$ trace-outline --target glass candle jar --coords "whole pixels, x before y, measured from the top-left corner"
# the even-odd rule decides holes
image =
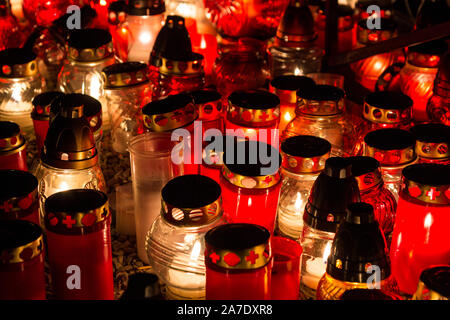
[[[220,186],[210,178],[199,175],[184,175],[170,180],[161,191],[162,199],[162,205],[161,214],[154,222],[148,233],[146,241],[146,248],[149,260],[154,271],[166,285],[166,295],[169,299],[188,300],[200,300],[205,299],[205,286],[204,237],[207,231],[223,223],[222,214],[222,202]]]
[[[389,128],[396,128],[408,130],[412,124],[412,108],[413,102],[411,98],[400,92],[388,91],[383,91],[379,92],[369,93],[365,98],[363,109],[363,116],[365,120],[361,125],[358,133],[359,137],[357,149],[355,149],[355,154],[359,155],[362,154],[363,140],[367,133],[378,129]]]
[[[33,98],[43,90],[45,86],[45,82],[38,72],[36,60],[36,55],[32,52],[25,49],[13,48],[15,49],[7,49],[0,52],[0,64],[2,67],[0,71],[0,120],[14,121],[26,132],[32,132],[32,122],[30,116],[33,106],[31,102]]]
[[[111,219],[107,197],[103,192],[85,189],[74,189],[53,194],[45,202],[45,223],[47,240],[48,258],[56,300],[114,300],[114,291],[110,225]]]
[[[252,91],[234,91],[228,98],[228,107],[225,122],[225,126],[227,134],[233,134],[239,137],[245,137],[251,140],[255,140],[267,143],[277,148],[279,144],[278,127],[280,115],[280,99],[274,94],[264,90],[256,90]]]
[[[50,92],[45,92],[38,95],[33,99],[32,103],[34,107],[31,113],[31,118],[33,119],[33,123],[36,140],[37,147],[39,152],[41,152],[44,145],[45,138],[48,131],[50,119],[50,107],[53,101],[63,95],[63,93],[55,91],[48,91]]]
[[[309,135],[321,137],[329,141],[332,146],[331,155],[336,156],[344,156],[352,154],[356,144],[355,130],[350,118],[345,113],[345,103],[344,98],[345,94],[343,90],[339,88],[327,85],[317,85],[311,88],[303,87],[297,91],[297,99],[296,116],[286,127],[282,135],[282,140],[294,135]]]
[[[90,189],[94,189],[106,192],[106,186],[103,174],[98,161],[98,155],[92,131],[90,126],[83,114],[84,106],[77,101],[73,100],[70,95],[65,95],[57,101],[62,104],[58,113],[51,122],[45,142],[40,161],[36,169],[35,174],[39,182],[39,192],[41,204],[40,209],[42,219],[44,212],[44,202],[50,195],[62,191],[81,188]]]
[[[325,161],[330,157],[331,144],[324,139],[311,136],[295,136],[289,138],[282,142],[281,146],[282,162],[281,172],[282,178],[282,183],[279,203],[277,213],[277,229],[280,234],[286,237],[299,241],[302,234],[304,209],[309,197],[310,191],[316,179],[325,166]]]
[[[146,63],[152,50],[155,40],[163,24],[165,8],[164,1],[158,0],[148,0],[144,1],[138,0],[130,0],[128,3],[128,10],[125,24],[129,32],[127,61],[136,61]]]
[[[326,160],[324,169],[319,175],[312,187],[308,201],[305,206],[303,218],[303,229],[300,243],[302,247],[301,266],[300,298],[304,300],[316,299],[316,292],[319,281],[326,271],[326,265],[337,226],[342,221],[348,204],[356,201],[360,201],[360,195],[355,177],[351,174],[351,161],[346,158],[332,157]]]
[[[98,100],[102,105],[106,106],[106,100],[104,93],[104,87],[103,78],[101,72],[105,67],[115,63],[114,50],[111,34],[107,30],[99,29],[83,29],[79,30],[73,30],[69,36],[67,45],[68,49],[67,58],[58,76],[58,87],[60,91],[67,93],[80,93],[88,95]],[[102,109],[102,114],[104,129],[109,123],[109,119],[106,107]]]
[[[208,90],[198,90],[190,93],[199,115],[198,120],[202,122],[202,136],[209,129],[216,129],[224,133],[224,123],[223,118],[225,107],[224,109],[222,96],[215,90]]]
[[[392,232],[395,220],[395,215],[397,207],[397,202],[395,197],[391,191],[385,186],[382,176],[379,161],[371,157],[358,156],[349,158],[352,164],[352,173],[357,180],[362,202],[365,202],[373,206],[375,219],[378,223],[385,236],[389,248],[390,244],[389,240]]]
[[[125,153],[128,147],[128,143],[132,136],[136,135],[138,131],[140,113],[143,106],[150,102],[151,96],[147,65],[139,62],[126,62],[112,65],[103,69],[104,87],[110,119],[111,127],[112,147],[114,151],[121,153]]]
[[[419,279],[419,283],[416,291],[413,296],[412,300],[450,300],[450,291],[448,285],[450,278],[450,265],[441,265],[424,269],[421,274]]]
[[[28,169],[27,165],[26,146],[26,141],[24,137],[21,133],[21,129],[16,123],[8,121],[0,121],[0,169],[13,169],[27,171]]]
[[[351,289],[369,289],[376,288],[388,291],[396,291],[397,287],[391,272],[388,253],[384,236],[375,219],[373,212],[373,207],[369,204],[363,202],[349,203],[346,216],[339,226],[335,235],[328,260],[325,274],[320,281],[317,290],[317,300],[339,300],[344,292]],[[376,271],[377,277],[372,276]]]
[[[251,223],[263,226],[272,233],[274,230],[277,206],[279,198],[281,183],[281,177],[279,171],[281,160],[278,150],[270,146],[265,143],[253,141],[243,141],[235,143],[234,148],[226,148],[223,158],[222,174],[220,178],[220,182],[224,204],[224,216],[229,223]]]
[[[445,40],[436,40],[408,48],[407,60],[405,66],[400,70],[399,77],[399,83],[401,91],[413,99],[413,119],[417,122],[429,121],[426,109],[427,103],[433,94],[433,87],[437,72],[439,63],[442,57],[448,51],[448,46]]]
[[[42,229],[35,224],[28,221],[16,220],[0,220],[0,281],[2,285],[0,287],[0,300],[46,300],[46,287],[44,269],[44,243]]]
[[[222,44],[218,49],[218,56],[213,67],[213,81],[217,89],[222,96],[226,98],[233,92],[237,90],[255,90],[264,86],[267,80],[270,76],[270,70],[266,59],[265,44],[261,41],[254,39],[246,38],[242,38],[237,40]]]
[[[299,243],[287,238],[276,236],[271,238],[273,260],[273,264],[271,278],[271,300],[298,300],[299,294],[300,272],[300,258],[302,249]]]
[[[171,132],[152,132],[139,135],[131,138],[129,146],[134,203],[134,211],[137,252],[139,258],[146,263],[148,263],[148,257],[145,248],[145,244],[146,234],[161,211],[161,189],[170,179],[183,173],[182,169],[171,161],[171,152],[177,142],[171,141]]]
[[[427,109],[428,116],[431,121],[444,124],[448,126],[450,125],[450,53],[447,53],[441,60],[438,72],[435,79],[433,90],[433,94],[429,100],[427,105]]]
[[[270,232],[266,229],[258,225],[241,223],[235,224],[225,224],[214,228],[208,231],[205,236],[206,294],[206,300],[269,300],[271,297],[271,283],[272,253],[270,239]]]
[[[304,87],[313,87],[315,84],[313,80],[307,77],[302,76],[290,75],[276,76],[270,83],[270,92],[276,94],[280,100],[280,120],[278,128],[279,128],[280,132],[283,132],[288,123],[295,117],[295,111],[297,102],[296,91]]]
[[[2,181],[0,188],[0,220],[27,220],[36,224],[40,225],[39,211],[38,192],[37,193],[38,182],[35,176],[28,172],[17,170],[0,170],[0,181]]]
[[[401,182],[401,177],[403,168],[417,161],[417,157],[415,151],[416,140],[412,134],[405,130],[399,129],[378,129],[367,134],[364,138],[363,151],[363,155],[375,158],[381,165],[382,178],[386,186],[393,194],[397,201]]]
[[[408,295],[413,295],[419,281],[420,274],[424,269],[433,265],[448,264],[450,257],[450,244],[448,240],[448,233],[447,226],[449,222],[449,211],[450,203],[449,199],[450,169],[449,165],[435,164],[415,164],[404,168],[403,173],[402,186],[398,203],[397,215],[393,233],[391,249],[392,271],[398,282],[400,291]]]
[[[375,91],[377,81],[386,69],[399,59],[399,52],[394,51],[376,55],[370,57],[350,64],[350,66],[354,73],[357,81],[366,88],[371,91]],[[356,48],[359,48],[372,45],[392,38],[395,36],[397,27],[395,22],[388,18],[381,18],[380,23],[380,29],[369,29],[370,23],[367,22],[367,19],[360,20],[357,25],[357,35]]]
[[[270,56],[270,70],[272,78],[285,75],[305,75],[309,73],[316,73],[320,71],[322,66],[322,59],[324,55],[324,50],[318,47],[304,48],[300,50],[295,48],[273,46],[269,48]]]
[[[450,127],[439,123],[428,123],[426,124],[419,124],[412,127],[410,131],[416,139],[416,153],[418,157],[418,163],[425,163],[450,164],[450,152],[449,148],[450,144]]]

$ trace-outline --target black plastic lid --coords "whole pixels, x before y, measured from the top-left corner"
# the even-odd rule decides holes
[[[423,185],[434,186],[441,186],[450,185],[450,166],[442,164],[432,164],[424,163],[422,164],[416,164],[410,165],[406,167],[402,170],[402,174],[407,180],[419,183]]]
[[[340,299],[341,300],[349,301],[356,300],[361,300],[365,301],[370,300],[398,300],[393,297],[393,296],[386,293],[379,289],[353,289],[349,290],[346,290],[342,295]]]
[[[109,6],[108,7],[108,11],[111,12],[127,12],[127,5],[126,1],[120,0],[119,1],[115,1],[111,2]]]
[[[52,195],[48,197],[45,201],[45,212],[57,213],[61,212],[68,213],[87,213],[91,211],[99,208],[103,206],[108,201],[107,197],[103,192],[95,190],[89,189],[71,189],[71,190],[59,192]]]
[[[53,117],[57,115],[63,108],[71,108],[83,105],[83,115],[89,118],[102,113],[102,105],[98,100],[94,98],[89,95],[77,93],[68,93],[60,96],[53,100],[51,104],[50,112]]]
[[[429,123],[425,124],[420,124],[413,126],[409,131],[413,134],[417,141],[432,143],[437,143],[450,142],[450,127],[443,124],[437,123]]]
[[[388,18],[380,18],[381,29],[375,29],[378,31],[384,30],[389,31],[395,31],[397,27],[397,23],[392,19]],[[369,26],[367,22],[367,19],[363,19],[358,22],[358,26],[362,28],[363,29],[369,30]]]
[[[172,179],[164,186],[161,193],[164,201],[165,202],[177,208],[201,208],[214,202],[221,196],[221,189],[218,183],[208,177],[200,175],[184,175]]]
[[[170,95],[163,99],[150,102],[142,108],[142,113],[148,115],[153,115],[162,114],[174,111],[178,109],[181,109],[187,106],[188,104],[193,102],[192,98],[189,94],[183,93],[174,95]]]
[[[272,146],[262,142],[256,141],[237,141],[234,145],[233,151],[225,150],[223,157],[223,163],[233,173],[248,177],[255,177],[275,174],[281,165],[281,156],[278,150]],[[261,154],[262,154],[269,159],[261,159]],[[261,160],[269,160],[265,163]],[[263,171],[269,171],[264,173]]]
[[[114,64],[106,67],[102,70],[105,74],[110,75],[118,74],[128,72],[136,72],[144,69],[147,68],[147,65],[143,63],[139,62],[134,62],[128,61],[130,62],[116,63]]]
[[[75,30],[71,32],[68,40],[68,45],[72,48],[81,49],[98,48],[107,44],[112,41],[112,37],[108,30],[101,29],[97,29],[91,28],[93,29],[83,29]]]
[[[160,14],[165,12],[165,4],[164,0],[129,0],[128,3],[128,14],[133,15],[142,16],[151,15],[155,15]]]
[[[428,268],[423,271],[420,276],[420,281],[424,283],[426,287],[430,290],[432,290],[445,297],[450,298],[450,265],[436,266]]]
[[[277,89],[281,90],[296,91],[302,88],[311,88],[315,85],[315,81],[312,79],[308,77],[304,76],[286,75],[282,75],[282,76],[275,77],[271,82],[271,86]]]
[[[438,55],[440,56],[446,53],[448,49],[448,46],[446,41],[442,39],[438,39],[438,40],[431,41],[423,43],[413,46],[409,47],[408,50],[410,52],[415,52],[423,54],[434,55]]]
[[[390,128],[388,129],[381,129],[370,132],[364,137],[364,142],[371,147],[381,150],[401,150],[415,146],[415,139],[413,135],[409,132],[401,129]]]
[[[331,144],[326,140],[322,138],[314,136],[305,135],[296,136],[290,137],[284,140],[281,144],[281,151],[289,155],[299,157],[305,158],[309,158],[318,157],[327,154],[331,149]]]
[[[19,135],[21,130],[20,131],[20,126],[14,122],[8,121],[0,121],[0,139],[4,139],[13,137]]]
[[[37,189],[38,185],[38,181],[36,177],[32,174],[28,172],[19,170],[0,170],[0,202],[8,200],[14,198],[20,198],[24,197],[28,195]]]
[[[280,100],[277,95],[264,90],[258,90],[242,91],[238,90],[240,91],[235,91],[229,95],[228,99],[230,103],[238,107],[250,109],[255,109],[262,110],[276,108],[280,104]]]
[[[158,276],[154,274],[146,273],[136,273],[129,276],[128,281],[127,289],[121,297],[120,300],[144,300],[148,299],[153,300],[153,299],[157,300],[162,299]]]
[[[7,250],[14,249],[26,245],[35,241],[42,235],[42,229],[37,225],[31,222],[23,220],[0,220],[0,252]]]
[[[338,101],[344,98],[345,92],[341,89],[337,87],[328,85],[316,85],[312,87],[308,87],[300,88],[297,92],[297,97],[308,100],[319,101]]]
[[[35,53],[29,50],[20,48],[11,48],[0,51],[0,65],[7,65],[9,66],[20,65],[28,63],[36,59],[36,57],[37,57]]]
[[[351,163],[348,158],[332,157],[326,160],[325,169],[319,175],[312,187],[308,201],[305,207],[303,219],[306,224],[312,228],[323,231],[330,232],[335,232],[338,225],[345,215],[348,204],[355,202],[360,201],[360,195],[358,185],[356,179],[351,173]]]
[[[205,242],[209,245],[217,249],[237,251],[251,248],[268,242],[270,238],[270,232],[265,228],[259,225],[242,223],[238,223],[234,224],[226,224],[218,226],[208,231],[205,236]]]
[[[222,98],[221,94],[217,91],[215,90],[211,90],[203,89],[201,90],[193,91],[188,93],[192,96],[192,98],[195,104],[202,104],[210,102],[218,101]]]
[[[355,156],[351,157],[348,157],[352,165],[352,169],[351,169],[353,176],[357,177],[365,174],[373,172],[380,167],[380,165],[379,161],[374,158],[366,156]]]
[[[32,101],[33,106],[44,106],[42,107],[50,106],[51,104],[55,99],[60,97],[64,95],[64,93],[57,91],[49,91],[36,95]]]
[[[369,93],[365,98],[365,102],[372,106],[374,106],[383,109],[398,110],[402,110],[406,109],[411,108],[413,104],[413,100],[408,96],[400,92],[388,91],[382,91],[378,92]]]
[[[365,203],[352,203],[348,205],[346,217],[339,226],[333,241],[330,254],[328,258],[326,271],[332,277],[341,281],[365,283],[369,277],[373,275],[374,271],[367,270],[372,264],[380,268],[380,280],[386,279],[390,274],[390,269],[385,239],[377,221],[375,221],[372,205]]]

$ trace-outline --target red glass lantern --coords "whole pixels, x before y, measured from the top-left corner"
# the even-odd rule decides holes
[[[57,19],[66,14],[67,8],[72,5],[80,5],[79,0],[23,0],[22,6],[24,14],[27,19],[32,26],[36,24],[43,27],[48,27]]]
[[[14,220],[0,220],[0,300],[46,300],[46,287],[44,271],[44,243],[42,229],[38,226],[28,221]]]
[[[240,38],[241,37],[248,37],[264,39],[268,39],[274,36],[282,15],[290,0],[273,0],[269,1],[263,0],[203,0],[204,2],[207,16],[216,28],[219,34],[224,37]]]
[[[280,99],[274,94],[264,90],[254,90],[252,91],[235,91],[229,95],[228,100],[229,104],[225,122],[225,126],[227,134],[233,134],[237,136],[260,141],[270,144],[278,149],[279,141],[278,128],[280,113]]]
[[[45,214],[44,218],[47,238],[49,263],[56,299],[83,300],[110,300],[114,299],[113,278],[113,272],[110,229],[111,217],[106,196],[103,192],[85,189],[75,189],[52,194],[45,202]]]
[[[0,169],[13,169],[27,171],[28,169],[27,163],[26,148],[26,142],[24,137],[21,133],[20,127],[16,123],[8,121],[0,121]]]
[[[406,94],[412,98],[414,102],[413,109],[413,117],[415,121],[429,121],[426,109],[427,103],[433,93],[433,87],[437,72],[439,63],[443,55],[447,52],[448,46],[444,40],[438,40],[407,48],[408,52],[406,64],[401,70],[399,74],[399,82],[402,92]]]
[[[271,295],[271,300],[298,300],[299,295],[300,275],[300,258],[302,251],[302,249],[299,243],[290,239],[276,236],[271,238],[273,261],[271,287],[272,288]]]
[[[406,130],[398,129],[380,129],[368,133],[364,138],[363,155],[366,156],[372,157],[379,161],[381,167],[382,177],[386,186],[394,195],[397,200],[398,198],[399,191],[401,184],[401,176],[403,168],[416,162],[417,160],[417,156],[415,152],[415,146],[416,142],[414,136]]]
[[[267,300],[271,298],[271,285],[272,253],[270,241],[270,234],[267,229],[253,224],[225,224],[209,230],[205,236],[206,294],[206,300]]]
[[[37,190],[38,182],[35,176],[27,172],[19,170],[0,170],[0,181],[2,181],[0,188],[0,220],[26,220],[34,223],[40,225],[39,209],[38,194]]]
[[[399,61],[402,56],[399,52],[395,51],[391,52],[375,55],[365,59],[349,64],[354,73],[357,81],[363,86],[369,90],[374,91],[377,82],[379,78],[387,68],[396,62]],[[381,18],[381,29],[369,29],[367,19],[359,21],[357,25],[357,37],[356,48],[360,48],[384,41],[393,38],[396,33],[396,24],[393,20],[386,18]]]
[[[60,92],[54,91],[49,91],[38,95],[34,98],[32,102],[34,107],[30,117],[33,119],[34,131],[35,131],[37,147],[39,152],[41,152],[44,145],[44,143],[49,126],[50,114],[50,106],[53,101],[64,94]]]
[[[198,120],[202,122],[202,138],[207,129],[216,129],[224,133],[224,127],[223,116],[225,108],[224,108],[222,96],[218,92],[214,90],[198,90],[190,93],[199,115]]]
[[[411,98],[400,92],[388,91],[382,91],[380,92],[369,93],[365,98],[363,109],[363,116],[365,120],[360,124],[359,133],[359,140],[354,152],[357,155],[362,154],[363,140],[367,133],[375,130],[387,128],[396,128],[408,130],[412,124],[412,108],[413,102]]]
[[[432,121],[444,124],[448,126],[450,125],[450,54],[447,54],[441,61],[438,73],[435,80],[433,91],[433,95],[428,102],[427,106],[427,110],[428,116]]]
[[[225,219],[231,223],[251,223],[261,225],[273,233],[275,225],[276,214],[281,184],[281,180],[279,169],[281,162],[281,157],[278,150],[262,142],[250,141],[242,141],[235,144],[231,149],[227,147],[223,156],[223,161],[222,174],[220,178],[220,183],[222,190],[224,213]],[[262,161],[263,157],[270,157],[270,159],[264,159],[265,165]],[[260,154],[265,154],[262,158]]]
[[[448,239],[448,233],[450,202],[450,166],[438,164],[415,164],[403,169],[402,187],[399,200],[390,253],[391,257],[393,274],[398,282],[400,291],[411,296],[416,291],[420,275],[424,269],[433,265],[446,264],[450,261],[450,243]]]
[[[112,2],[108,7],[108,30],[112,36],[114,47],[114,51],[118,57],[122,61],[127,61],[128,49],[129,30],[124,23],[126,19],[127,11],[127,2],[120,0]]]
[[[279,76],[273,79],[270,84],[270,91],[278,96],[280,100],[280,120],[278,128],[279,128],[280,132],[283,132],[285,128],[290,121],[294,119],[295,115],[295,111],[297,103],[296,91],[304,87],[313,87],[315,83],[313,79],[303,76],[288,75],[284,76]]]
[[[410,131],[416,138],[416,152],[419,159],[418,163],[423,163],[450,164],[450,127],[442,124],[434,123],[429,123],[427,124],[419,124],[411,128]]]

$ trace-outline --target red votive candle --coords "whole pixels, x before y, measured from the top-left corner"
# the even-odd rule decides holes
[[[293,240],[283,237],[276,236],[271,239],[273,259],[271,291],[271,300],[298,300],[299,296],[300,274],[300,258],[302,251],[302,249],[299,243]]]
[[[224,217],[231,223],[253,223],[264,227],[273,233],[275,224],[275,220],[281,184],[281,180],[279,169],[281,162],[281,157],[278,150],[262,142],[250,141],[244,141],[235,143],[233,148],[227,147],[223,157],[222,173],[220,179],[220,184],[222,188],[222,192],[224,212]],[[263,159],[262,154],[268,159]]]
[[[28,221],[16,220],[0,220],[0,300],[42,300],[46,299],[44,268],[44,246],[42,229],[38,226]]]
[[[26,161],[26,143],[25,139],[22,135],[19,125],[13,122],[7,121],[0,121],[0,169],[13,169],[27,171],[28,169]]]
[[[35,176],[28,172],[17,170],[0,170],[0,220],[27,220],[40,226],[38,194],[38,181]]]
[[[413,295],[417,288],[421,272],[429,266],[441,264],[448,264],[450,260],[450,243],[448,239],[448,227],[450,223],[450,166],[441,164],[414,164],[403,169],[403,186],[400,193],[390,252],[392,267],[392,272],[398,283],[400,291],[409,295]]]
[[[33,110],[31,114],[31,118],[33,119],[33,124],[35,132],[38,151],[41,152],[44,145],[44,143],[49,126],[50,114],[50,108],[51,104],[55,99],[65,94],[61,93],[63,92],[52,91],[48,92],[45,92],[38,95],[34,98],[32,102],[33,106]]]
[[[114,300],[113,276],[110,227],[111,219],[106,195],[100,191],[85,189],[75,189],[54,194],[45,200],[45,214],[44,219],[47,232],[48,257],[56,299],[79,300]]]
[[[206,300],[266,300],[270,299],[271,293],[271,272],[272,256],[270,242],[270,234],[267,229],[253,224],[225,224],[209,230],[205,236],[206,294]]]

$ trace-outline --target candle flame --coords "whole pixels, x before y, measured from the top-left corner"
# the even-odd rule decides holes
[[[287,111],[284,115],[284,119],[286,122],[290,122],[292,118],[290,113],[288,112]]]
[[[202,35],[201,39],[200,48],[202,49],[206,49],[207,45],[205,39],[206,38]]]
[[[328,242],[325,248],[323,256],[323,261],[325,265],[326,263],[331,251],[331,242]]]
[[[146,32],[142,32],[139,36],[139,41],[144,44],[148,44],[151,40],[151,36],[150,33]]]
[[[302,74],[302,72],[297,66],[294,71],[294,75],[298,76]]]
[[[424,226],[426,230],[425,241],[425,243],[428,243],[429,241],[430,232],[430,228],[433,222],[433,218],[431,214],[432,213],[428,213],[425,217],[424,222]]]
[[[298,191],[297,194],[295,204],[294,206],[296,210],[297,211],[298,211],[302,210],[303,206],[303,202],[301,196],[301,195]]]
[[[100,5],[102,6],[106,6],[107,4],[106,0],[100,0]]]

